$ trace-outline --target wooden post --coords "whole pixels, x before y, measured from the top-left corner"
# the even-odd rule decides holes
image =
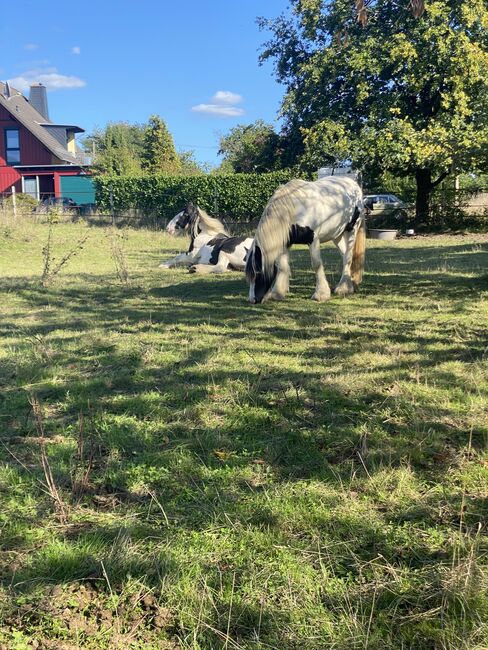
[[[115,226],[115,217],[114,208],[113,189],[111,185],[110,187],[109,194],[110,208],[111,212],[112,226]]]
[[[215,180],[213,184],[214,202],[214,215],[217,219],[219,215],[218,213],[219,209],[218,198],[217,186]]]
[[[461,201],[460,190],[460,177],[457,173],[454,180],[454,203],[457,207],[459,205]]]
[[[12,186],[11,190],[12,194],[12,201],[14,218],[18,217],[17,216],[17,211],[16,194],[16,190],[15,186]]]

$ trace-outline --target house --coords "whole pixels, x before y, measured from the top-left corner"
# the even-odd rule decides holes
[[[94,203],[94,190],[88,167],[91,160],[77,148],[75,134],[85,132],[82,128],[74,125],[52,122],[49,117],[46,87],[41,84],[31,85],[29,99],[6,83],[0,82],[0,195],[11,192],[13,186],[17,192],[25,193],[38,200],[53,196],[72,199],[79,204]]]

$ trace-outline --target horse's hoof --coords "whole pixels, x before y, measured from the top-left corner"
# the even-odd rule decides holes
[[[324,302],[330,299],[331,297],[330,292],[315,292],[312,296],[312,300],[314,300],[318,302]]]
[[[189,268],[189,273],[196,273],[197,270],[195,266],[194,265],[190,267]]]
[[[270,295],[270,299],[273,300],[278,301],[282,301],[285,299],[285,295],[280,293],[273,293]]]
[[[354,286],[351,281],[351,283],[349,284],[339,284],[334,290],[334,294],[340,297],[344,297],[348,295],[352,295],[354,292]]]

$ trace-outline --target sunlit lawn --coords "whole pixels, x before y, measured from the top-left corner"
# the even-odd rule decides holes
[[[294,251],[291,293],[285,302],[249,306],[244,278],[237,273],[201,278],[180,270],[158,270],[158,262],[184,247],[185,241],[147,230],[124,230],[121,236],[131,283],[127,287],[116,275],[109,231],[74,223],[54,226],[53,254],[58,261],[82,233],[89,233],[88,242],[44,288],[40,283],[48,225],[0,223],[0,455],[0,648],[204,648],[347,649],[355,648],[470,649],[487,647],[486,517],[488,513],[488,372],[488,235],[426,237],[388,242],[368,241],[367,272],[359,294],[321,304],[310,301],[314,282],[305,248]],[[338,281],[339,255],[330,246],[324,248],[330,282]],[[36,421],[31,405],[40,402],[42,417]]]

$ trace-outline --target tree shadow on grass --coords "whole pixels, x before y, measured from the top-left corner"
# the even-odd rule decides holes
[[[288,302],[259,307],[246,304],[244,277],[234,274],[211,278],[191,278],[182,273],[150,277],[145,285],[123,288],[86,275],[70,279],[65,286],[43,290],[24,279],[10,279],[9,286],[37,315],[37,320],[17,328],[15,311],[2,326],[2,334],[15,340],[17,356],[0,377],[7,396],[0,403],[7,445],[22,463],[10,456],[5,459],[43,507],[20,521],[19,535],[5,538],[7,554],[29,542],[37,517],[53,518],[50,499],[40,495],[38,482],[45,480],[33,447],[10,438],[27,438],[36,432],[26,393],[34,389],[45,406],[61,410],[61,417],[46,416],[46,437],[64,434],[66,442],[49,446],[49,458],[56,483],[70,502],[70,463],[76,451],[76,421],[81,410],[87,419],[87,433],[101,443],[90,486],[74,509],[85,508],[92,520],[78,530],[58,528],[54,544],[32,552],[32,557],[16,570],[4,566],[1,583],[29,585],[94,577],[101,580],[101,560],[117,589],[130,575],[144,576],[155,587],[168,576],[176,582],[185,570],[185,560],[153,549],[151,540],[163,550],[177,538],[194,551],[197,541],[218,531],[233,538],[225,550],[215,550],[198,570],[214,593],[223,581],[226,596],[219,596],[212,624],[226,630],[232,584],[244,589],[253,563],[261,556],[271,558],[280,544],[292,555],[308,552],[316,542],[324,548],[348,549],[335,554],[332,568],[339,579],[361,581],[360,569],[380,554],[394,566],[420,568],[450,557],[451,547],[443,552],[423,536],[403,542],[401,527],[410,522],[434,527],[439,524],[436,494],[420,508],[400,505],[395,510],[363,512],[358,495],[349,495],[358,510],[344,511],[347,488],[357,479],[377,476],[385,467],[396,470],[408,465],[421,482],[440,481],[447,468],[436,459],[448,447],[457,452],[468,444],[463,422],[450,419],[450,406],[429,396],[388,393],[397,381],[411,381],[412,366],[431,373],[438,390],[463,390],[463,380],[436,366],[455,360],[468,369],[484,358],[483,332],[474,329],[455,336],[456,324],[433,323],[428,333],[419,334],[408,319],[375,317],[362,310],[363,298],[403,307],[409,298],[441,299],[445,310],[459,310],[476,301],[486,287],[486,278],[468,276],[463,265],[469,260],[481,265],[487,253],[457,246],[444,248],[439,262],[439,249],[373,249],[368,252],[370,266],[361,294],[321,306],[301,300],[312,291],[313,274],[300,268],[308,264],[307,251],[296,251],[295,286]],[[244,598],[235,600],[229,628],[232,638],[250,640],[258,625],[270,637],[291,620],[286,612],[280,619],[280,598],[264,605]],[[371,386],[358,392],[342,381],[358,351],[389,354],[384,341],[405,351],[371,371]],[[165,355],[145,358],[145,336],[170,332],[168,339],[154,340]],[[272,546],[239,558],[242,538],[253,548],[260,536],[272,535]],[[470,524],[485,511],[478,495],[472,497],[466,517]],[[446,523],[448,530],[460,524],[451,513],[462,508],[461,495],[454,495]],[[127,348],[102,335],[115,332],[123,338],[130,335],[141,339]],[[267,360],[239,365],[239,356],[265,350]],[[452,257],[452,268],[434,273],[426,269]],[[211,365],[224,346],[231,350],[226,364]],[[481,425],[471,433],[475,450],[486,433]],[[34,337],[44,337],[54,351],[37,349]],[[310,485],[319,484],[331,493],[310,494]],[[347,307],[348,326],[343,328],[340,318]],[[79,333],[84,329],[95,331],[93,340]],[[388,254],[402,270],[392,272]],[[440,345],[452,333],[448,347]]]

